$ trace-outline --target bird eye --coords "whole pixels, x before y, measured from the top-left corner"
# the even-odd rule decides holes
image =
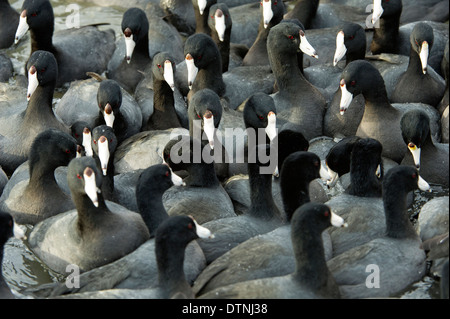
[[[77,174],[77,178],[80,179],[82,178],[80,174]]]
[[[31,15],[32,17],[36,17],[38,15],[37,12],[33,12]]]
[[[324,216],[327,217],[329,216],[329,212],[327,211],[325,211]]]
[[[193,224],[191,223],[188,224],[188,229],[193,229]]]
[[[293,35],[289,35],[288,38],[292,40],[294,39],[294,36]]]
[[[351,35],[349,38],[349,40],[353,40],[354,39],[354,35]]]
[[[169,175],[169,171],[166,171],[165,176],[168,177]]]
[[[66,148],[65,153],[70,154],[71,152],[68,148],[67,150]]]
[[[350,85],[353,86],[355,86],[356,82],[357,81],[351,81]]]
[[[416,179],[417,178],[417,174],[415,173],[413,173],[412,176],[413,179]]]
[[[161,68],[162,67],[161,64],[157,64],[158,68]]]

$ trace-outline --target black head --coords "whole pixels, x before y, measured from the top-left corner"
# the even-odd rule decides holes
[[[344,38],[344,45],[346,49],[346,62],[347,64],[354,60],[360,59],[364,59],[365,55],[366,47],[366,38],[364,29],[358,24],[354,23],[346,23],[338,34],[338,37],[341,31]],[[341,55],[338,60],[342,59]],[[336,63],[339,61],[335,61]]]
[[[147,39],[148,37],[149,26],[149,22],[147,17],[144,11],[138,8],[130,8],[125,12],[123,16],[121,25],[122,31],[126,37],[133,35],[133,40],[137,43],[143,39]]]
[[[168,165],[164,164],[158,164],[149,167],[142,172],[138,180],[136,191],[137,198],[144,198],[152,195],[151,193],[163,194],[167,190],[174,185],[172,178],[172,173]]]
[[[343,139],[331,148],[329,152],[326,157],[326,163],[329,168],[335,172],[340,176],[350,172],[350,168],[351,154],[354,146],[356,142],[360,140],[360,137],[355,136],[351,136]]]
[[[165,81],[166,79],[164,75],[165,71],[167,71],[167,66],[171,66],[172,70],[172,77],[174,73],[175,75],[176,69],[176,64],[174,59],[170,53],[166,52],[160,52],[155,55],[154,56],[152,62],[152,71],[154,78],[159,80],[160,81]]]
[[[48,129],[37,136],[33,142],[29,152],[30,172],[32,172],[36,164],[41,161],[45,162],[47,166],[55,169],[60,166],[67,166],[72,159],[76,157],[77,149],[77,141],[70,135],[57,129]]]
[[[402,117],[400,123],[402,134],[403,139],[405,144],[412,147],[411,142],[415,147],[421,148],[427,139],[429,135],[430,129],[430,121],[428,115],[424,111],[420,110],[412,110],[405,113]]]
[[[120,85],[116,81],[112,80],[105,80],[100,83],[97,94],[97,101],[100,112],[104,113],[103,112],[107,113],[111,110],[116,115],[120,112],[120,108],[122,104],[122,93]]]
[[[282,183],[288,182],[292,185],[295,185],[297,183],[305,183],[309,184],[311,181],[320,177],[321,162],[319,157],[315,154],[311,152],[298,151],[289,155],[284,161],[283,166],[280,177]]]
[[[81,196],[88,196],[94,206],[98,206],[98,198],[96,201],[95,197],[99,195],[102,183],[102,173],[98,169],[94,158],[85,156],[84,157],[76,158],[69,163],[67,175],[67,180],[73,198]]]
[[[284,208],[288,220],[290,220],[295,210],[305,203],[310,201],[309,194],[309,185],[312,180],[320,178],[321,164],[320,159],[315,153],[299,151],[291,154],[284,160],[280,176],[280,185]]]
[[[108,145],[108,149],[112,155],[115,151],[117,147],[118,143],[116,136],[113,129],[111,127],[104,125],[100,125],[95,128],[92,132],[92,145],[94,153],[98,154],[99,144],[103,142],[104,144],[104,139],[101,139],[101,137],[105,137],[107,139]]]
[[[198,225],[192,217],[188,216],[174,216],[167,219],[161,223],[156,232],[155,238],[157,248],[161,245],[168,246],[166,245],[172,246],[185,247],[189,242],[198,238],[206,238],[211,236],[211,234],[207,229],[203,227]]]
[[[400,0],[382,0],[382,4],[383,12],[381,18],[400,17],[402,10],[402,1]]]
[[[428,23],[420,22],[415,25],[410,35],[410,39],[411,49],[415,51],[419,56],[425,45],[428,46],[428,53],[431,52],[434,40],[434,34],[433,29]]]
[[[81,145],[82,145],[83,139],[83,133],[85,130],[85,128],[88,128],[90,132],[92,130],[88,123],[84,121],[77,121],[73,123],[70,128],[72,136],[76,139],[78,144]]]
[[[276,115],[276,109],[275,104],[272,97],[267,94],[262,92],[258,92],[251,96],[246,102],[244,108],[243,115],[245,124],[247,128],[251,127],[256,129],[261,128],[266,128],[269,120],[267,116],[272,113]]]
[[[267,41],[267,45],[269,57],[272,51],[270,48],[276,48],[277,51],[286,54],[295,54],[300,51],[300,31],[305,31],[298,25],[290,21],[283,21],[270,29],[269,35]]]
[[[222,116],[223,111],[219,96],[213,90],[209,89],[203,89],[196,92],[191,98],[188,109],[188,113],[190,121],[195,120],[201,120],[203,125],[204,118],[210,118],[210,116],[214,116],[214,127],[216,128],[219,126]]]
[[[207,146],[206,142],[202,142],[199,140],[187,135],[180,135],[172,139],[167,143],[164,149],[163,154],[164,162],[174,171],[185,170],[192,166],[192,164],[201,164],[205,163],[203,154],[203,149]]]
[[[386,173],[382,183],[383,191],[383,198],[388,195],[393,193],[396,194],[405,194],[412,191],[419,189],[419,172],[415,167],[402,165],[399,165],[393,168],[392,168]]]
[[[386,91],[384,81],[380,73],[370,62],[363,60],[357,60],[348,64],[344,70],[341,76],[340,86],[345,85],[347,91],[356,96],[362,93],[366,99],[369,94],[374,91]]]
[[[49,0],[26,0],[23,2],[21,16],[26,17],[26,21],[28,25],[30,30],[38,31],[39,30],[44,30],[48,33],[53,34],[54,28],[54,15],[52,6]]]
[[[191,56],[194,60],[194,63],[197,68],[201,69],[205,68],[212,63],[216,63],[221,66],[221,58],[219,50],[216,44],[210,36],[202,33],[198,33],[192,35],[186,40],[184,50],[184,56],[189,59]]]
[[[218,19],[224,19],[225,29],[231,31],[232,25],[232,19],[229,10],[228,6],[224,3],[218,3],[213,5],[212,5],[209,10],[208,25],[212,31],[213,32],[217,32],[216,27],[216,23]]]
[[[30,76],[37,74],[37,79],[39,86],[55,85],[58,75],[58,67],[57,62],[53,54],[47,51],[38,50],[33,53],[32,54],[27,64],[27,69],[29,73],[29,82],[30,80]]]
[[[172,152],[172,148],[175,153],[175,148],[179,148],[177,147],[182,144],[187,137],[185,135],[184,137],[180,135],[175,138],[171,139],[165,146],[163,152],[163,158],[164,162],[168,164],[173,171],[176,171],[183,170],[185,167],[182,161],[177,161],[176,159],[172,160],[173,155]],[[176,154],[176,156],[180,156],[181,154],[181,150],[179,150]]]
[[[305,229],[307,229],[308,233],[312,232],[320,234],[326,229],[332,226],[331,220],[332,214],[330,207],[326,205],[319,203],[311,202],[303,205],[296,210],[291,220],[291,229],[295,238],[294,233],[299,232],[304,232]]]

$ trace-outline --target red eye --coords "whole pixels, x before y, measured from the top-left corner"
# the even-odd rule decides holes
[[[292,40],[294,39],[294,36],[290,35],[287,37]]]
[[[93,140],[94,144],[97,144],[97,141],[95,139]]]
[[[36,17],[37,15],[37,13],[35,12],[31,14],[32,17]]]
[[[191,223],[188,224],[188,229],[193,229],[193,224]]]
[[[46,68],[43,68],[39,71],[42,73],[44,73],[46,70]]]
[[[168,177],[169,175],[169,171],[166,171],[165,176]]]
[[[274,5],[277,5],[277,1],[274,1]]]
[[[158,68],[161,68],[162,67],[161,64],[157,64]]]
[[[262,116],[258,116],[259,119],[262,120],[265,118]]]
[[[78,138],[79,136],[79,134],[77,133],[75,133],[75,137]]]
[[[197,117],[200,119],[202,119],[201,115],[197,114]]]
[[[327,211],[325,211],[324,216],[327,217],[329,216],[329,212]]]
[[[214,15],[211,15],[211,18],[214,19]]]
[[[417,174],[414,173],[412,176],[413,179],[416,179],[417,178]]]
[[[415,40],[415,43],[418,47],[419,45],[419,44],[417,40]]]
[[[67,150],[66,148],[65,153],[70,154],[71,152],[68,148]]]
[[[351,81],[350,85],[353,86],[355,86],[356,82],[355,81]]]
[[[320,165],[321,164],[317,161],[315,161],[314,164],[314,166],[319,167]]]
[[[77,174],[77,178],[80,179],[82,178],[80,174]]]
[[[353,40],[354,38],[354,36],[353,35],[349,37],[349,40]]]

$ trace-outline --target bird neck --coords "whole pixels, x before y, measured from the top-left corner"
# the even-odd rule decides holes
[[[281,215],[277,207],[274,202],[272,194],[272,174],[260,174],[260,165],[248,163],[249,178],[250,189],[251,199],[251,205],[248,211],[249,215],[265,220],[270,220],[276,218],[280,218],[281,222]]]
[[[386,234],[388,237],[401,239],[402,238],[412,238],[417,237],[417,234],[408,218],[406,211],[407,209],[407,197],[408,193],[399,185],[395,185],[398,183],[394,183],[383,189],[383,200],[386,222]]]
[[[295,230],[293,229],[292,237],[294,253],[296,260],[296,268],[293,275],[298,281],[315,291],[319,290],[327,284],[329,271],[325,259],[322,237],[320,232],[316,230],[317,226],[315,225],[307,225]]]
[[[24,121],[37,121],[45,123],[45,119],[51,117],[55,118],[52,107],[53,95],[55,86],[55,82],[53,82],[43,86],[39,85],[31,97],[29,102],[25,114]]]
[[[53,45],[52,39],[53,33],[53,26],[52,26],[49,33],[48,30],[46,30],[42,32],[42,30],[30,30],[31,42],[31,53],[34,53],[36,51],[41,50],[50,52],[56,56],[57,52],[56,48]]]
[[[287,182],[286,178],[280,180],[281,192],[286,216],[289,222],[294,214],[295,210],[304,204],[310,202],[309,189],[309,182],[299,180],[294,184]],[[291,185],[295,185],[295,187],[291,187]]]
[[[84,234],[88,234],[99,226],[101,220],[108,216],[110,213],[103,198],[102,194],[98,194],[98,198],[99,206],[95,207],[91,200],[88,196],[83,194],[72,195],[72,199],[75,205],[78,215],[76,226],[76,230],[79,236],[83,237]]]
[[[153,84],[154,90],[154,112],[151,118],[150,117],[150,122],[157,128],[160,123],[167,123],[172,127],[181,127],[175,108],[174,103],[175,105],[173,92],[169,85],[165,81],[157,80],[155,79]],[[167,127],[162,128],[166,129]]]
[[[142,198],[138,203],[139,211],[150,233],[150,237],[154,237],[157,229],[161,223],[169,217],[165,208],[162,201],[163,192],[157,189],[150,189],[148,193],[149,195]]]
[[[410,52],[410,56],[408,66],[406,73],[409,74],[413,74],[420,77],[421,78],[428,76],[429,76],[429,73],[424,74],[422,70],[422,64],[419,56],[417,52],[413,50],[411,46]]]
[[[184,264],[184,258],[186,245],[181,246],[173,244],[170,239],[166,240],[160,240],[156,239],[155,246],[155,252],[157,260],[158,272],[158,278],[159,286],[164,290],[168,297],[175,293],[180,291],[183,292],[189,290],[190,287],[186,279],[183,266]]]

